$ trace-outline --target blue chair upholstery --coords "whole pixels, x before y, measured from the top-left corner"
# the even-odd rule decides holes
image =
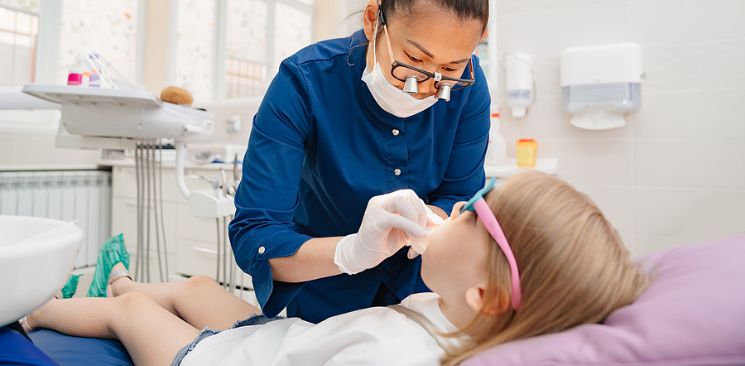
[[[0,365],[29,366],[52,366],[57,364],[46,355],[27,338],[23,334],[9,326],[0,327]]]
[[[132,366],[133,363],[122,343],[117,340],[94,338],[88,338],[69,336],[50,330],[42,329],[30,332],[29,336],[32,340],[34,344],[52,359],[62,366],[75,366],[79,365],[94,366]]]

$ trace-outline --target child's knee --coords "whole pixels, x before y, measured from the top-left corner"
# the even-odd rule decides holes
[[[193,276],[186,281],[186,286],[191,290],[203,288],[207,288],[211,287],[218,286],[216,282],[210,277],[201,275],[196,275],[198,276]]]
[[[135,310],[140,309],[144,307],[154,306],[158,306],[156,302],[147,295],[143,293],[135,292],[128,292],[116,297],[112,298],[112,300],[119,304],[123,309],[128,310]]]

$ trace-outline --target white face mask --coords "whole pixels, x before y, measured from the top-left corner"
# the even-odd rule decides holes
[[[437,102],[437,100],[434,95],[420,100],[407,93],[388,82],[383,73],[380,65],[377,61],[375,48],[376,42],[376,36],[378,32],[378,26],[376,22],[374,32],[374,36],[372,41],[368,47],[372,47],[374,67],[371,72],[370,65],[367,65],[363,74],[361,80],[367,84],[368,88],[379,106],[387,112],[401,118],[406,118],[426,110]]]

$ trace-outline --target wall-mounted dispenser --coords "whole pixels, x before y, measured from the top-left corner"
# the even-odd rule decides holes
[[[594,130],[601,130],[623,127],[626,122],[623,114],[636,111],[640,108],[642,71],[641,49],[639,45],[630,43],[606,45],[588,47],[576,47],[565,49],[561,56],[561,82],[563,99],[568,111],[572,116],[570,123],[576,127]]]
[[[528,108],[533,104],[534,98],[534,75],[532,65],[532,57],[524,53],[510,53],[505,56],[505,68],[506,78],[505,83],[506,95],[506,103],[511,110],[512,117],[519,118],[525,117]]]

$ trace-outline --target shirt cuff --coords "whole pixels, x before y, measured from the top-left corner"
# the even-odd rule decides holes
[[[255,292],[261,308],[264,315],[271,317],[276,316],[297,294],[305,283],[289,283],[274,281],[270,264],[268,259],[291,256],[296,253],[300,247],[312,237],[294,232],[281,232],[264,241],[257,247],[255,256],[250,268],[249,273],[252,277]]]

